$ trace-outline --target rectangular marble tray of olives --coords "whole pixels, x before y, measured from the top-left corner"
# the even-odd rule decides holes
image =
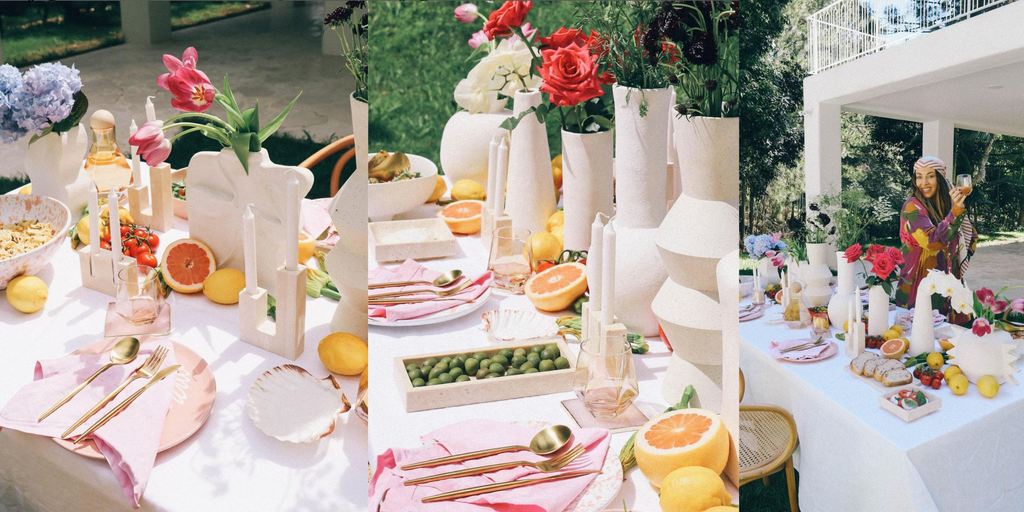
[[[531,344],[516,343],[505,345],[493,345],[462,353],[449,352],[395,357],[396,379],[404,400],[406,412],[412,412],[571,391],[575,366],[575,358],[563,339],[556,337],[546,340],[536,340]]]

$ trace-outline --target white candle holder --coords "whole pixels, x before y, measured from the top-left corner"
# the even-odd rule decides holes
[[[136,183],[129,187],[127,191],[129,207],[135,223],[160,232],[165,232],[173,228],[174,222],[171,179],[171,169],[169,164],[164,163],[154,167],[149,167],[149,186]],[[133,159],[132,165],[142,165]]]
[[[245,288],[239,294],[239,314],[240,340],[293,361],[297,359],[304,351],[304,344],[306,293],[306,267],[300,263],[295,270],[289,271],[284,266],[277,268],[276,281],[276,320],[270,320],[267,316],[268,299],[266,290],[257,286],[255,294],[249,294]]]
[[[104,250],[91,244],[87,246],[80,246],[77,250],[80,263],[80,270],[82,285],[87,288],[113,297],[117,297],[117,275],[119,270],[136,267],[136,259],[117,254],[110,250]],[[97,223],[91,216],[89,226],[91,233],[100,233],[99,209],[97,205],[97,211],[96,217]],[[97,204],[100,194],[96,191],[95,186],[90,185],[90,193]],[[110,214],[118,215],[116,203],[114,209]]]

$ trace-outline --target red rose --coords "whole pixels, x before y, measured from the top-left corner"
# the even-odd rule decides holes
[[[513,34],[513,29],[520,27],[526,19],[528,13],[532,8],[532,1],[528,0],[526,1],[510,0],[505,2],[500,8],[490,14],[487,21],[484,26],[483,31],[491,41],[496,37],[507,37]]]
[[[875,244],[873,244],[868,248],[866,253],[864,259],[869,262],[873,262],[876,256],[885,252],[885,247]]]
[[[845,251],[845,256],[848,263],[852,263],[858,260],[862,256],[863,252],[861,245],[858,243],[850,247]]]
[[[597,56],[591,54],[590,49],[586,46],[580,47],[574,42],[568,46],[556,50],[546,49],[542,50],[543,64],[540,71],[543,82],[541,91],[549,93],[551,104],[559,106],[572,106],[603,94],[597,75]]]
[[[538,38],[539,43],[546,49],[555,50],[566,47],[573,43],[580,47],[590,44],[591,38],[595,33],[593,31],[591,36],[584,35],[581,29],[567,29],[563,27],[550,35],[552,36]]]
[[[887,280],[895,268],[895,264],[891,258],[885,253],[884,252],[877,254],[874,258],[871,272],[881,279],[883,280]]]
[[[895,265],[900,265],[904,263],[903,253],[898,248],[892,247],[886,248],[886,253],[889,258],[892,259]]]

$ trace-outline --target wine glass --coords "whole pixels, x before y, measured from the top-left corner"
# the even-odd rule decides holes
[[[488,269],[492,271],[494,276],[491,286],[515,294],[525,294],[525,283],[532,273],[532,252],[529,242],[530,230],[522,228],[502,227],[493,231],[488,263]]]
[[[972,179],[971,175],[967,174],[959,174],[956,178],[956,183],[957,187],[961,189],[962,193],[966,196],[971,194],[973,188],[972,183]]]

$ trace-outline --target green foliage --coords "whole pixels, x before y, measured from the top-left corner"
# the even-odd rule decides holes
[[[667,64],[673,75],[672,83],[676,83],[677,101],[676,109],[681,115],[713,117],[737,117],[739,113],[738,105],[739,97],[740,59],[739,54],[740,38],[738,34],[741,30],[736,20],[739,15],[735,9],[740,2],[712,2],[706,5],[706,12],[701,10],[694,1],[673,4],[687,30],[690,40],[682,44],[666,39],[666,45],[684,56]],[[709,33],[716,46],[716,54],[713,63],[694,63],[687,56],[687,47],[695,44],[692,38],[701,33]]]
[[[660,2],[650,1],[609,1],[607,2],[579,2],[580,7],[575,16],[582,22],[576,24],[597,31],[602,37],[603,46],[605,50],[599,62],[610,70],[620,86],[641,89],[654,89],[668,86],[667,72],[661,66],[669,61],[665,52],[660,52],[652,60],[641,44],[643,36],[660,7]],[[571,23],[571,18],[565,20],[566,25]]]

